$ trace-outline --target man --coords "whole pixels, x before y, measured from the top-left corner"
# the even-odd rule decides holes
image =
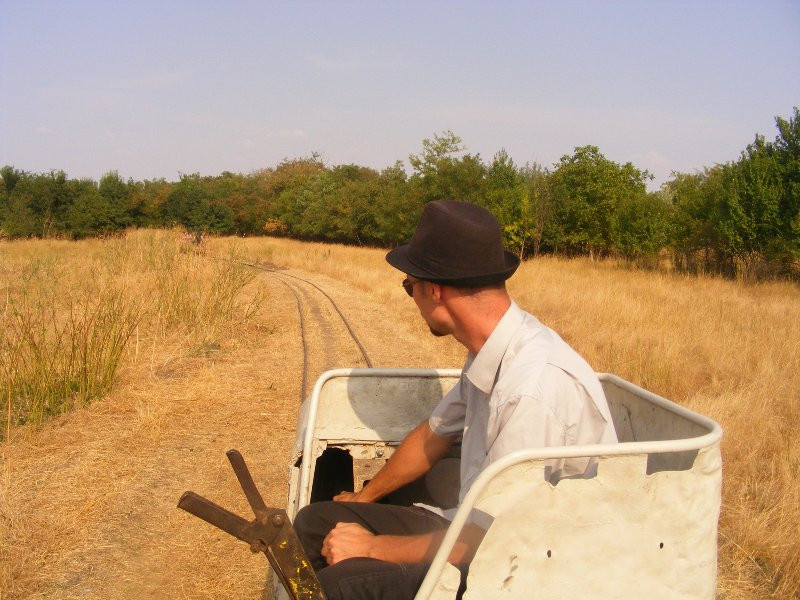
[[[420,507],[401,507],[373,502],[428,472],[461,436],[460,502],[480,471],[503,455],[526,448],[616,442],[616,436],[602,388],[591,367],[554,332],[513,303],[504,285],[519,265],[518,258],[504,249],[498,222],[490,212],[474,204],[455,201],[435,201],[426,205],[411,242],[388,253],[385,260],[407,275],[402,285],[413,299],[434,336],[452,335],[469,351],[459,383],[443,398],[428,420],[421,423],[404,440],[382,470],[358,493],[342,493],[331,502],[315,503],[300,510],[294,524],[329,599],[398,599],[414,597],[449,523],[443,512]],[[448,560],[465,571],[486,530],[473,523],[465,528]],[[551,483],[565,477],[592,477],[597,465],[589,459],[554,460],[545,471]]]

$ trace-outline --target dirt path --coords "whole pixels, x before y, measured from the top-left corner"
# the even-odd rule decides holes
[[[316,289],[296,279],[285,284],[277,274],[259,274],[268,294],[267,305],[241,338],[224,340],[205,356],[186,357],[163,368],[142,359],[122,373],[120,384],[107,398],[60,418],[35,432],[23,432],[4,447],[2,493],[10,520],[9,539],[3,542],[0,598],[270,598],[265,586],[266,559],[250,555],[245,545],[175,508],[181,493],[189,488],[245,516],[249,509],[223,452],[235,446],[243,453],[268,505],[284,506],[289,452],[294,439],[303,357],[296,298],[290,287],[300,294],[308,339],[309,387],[324,369],[363,365],[363,358],[332,309]],[[456,366],[417,343],[421,331],[409,331],[392,319],[391,311],[333,279],[297,271],[284,271],[312,282],[326,291],[345,314],[375,366]],[[447,346],[446,356],[455,356],[453,346]]]

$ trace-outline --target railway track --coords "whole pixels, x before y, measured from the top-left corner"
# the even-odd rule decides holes
[[[322,288],[312,281],[284,271],[278,267],[242,261],[235,261],[240,264],[271,275],[290,291],[296,302],[303,356],[302,376],[299,395],[300,403],[307,397],[309,379],[312,374],[316,376],[327,370],[342,365],[341,355],[348,352],[346,346],[357,350],[356,360],[367,367],[372,367],[373,363],[350,323],[334,299]],[[321,340],[320,344],[313,344],[310,340]],[[353,364],[349,359],[345,364]]]

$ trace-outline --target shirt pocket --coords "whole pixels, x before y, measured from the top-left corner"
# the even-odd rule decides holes
[[[486,438],[487,456],[495,442],[507,423],[514,413],[520,401],[520,396],[508,397],[504,397],[499,394],[493,394],[489,402],[487,419]]]

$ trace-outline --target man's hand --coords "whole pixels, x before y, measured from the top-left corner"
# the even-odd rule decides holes
[[[339,494],[333,497],[333,501],[342,502],[368,502],[367,500],[361,499],[360,492],[352,492],[344,491]]]
[[[359,557],[371,557],[370,553],[373,547],[376,536],[357,523],[339,522],[328,534],[323,541],[321,553],[329,565],[333,565],[345,559]]]
[[[444,536],[446,529],[418,535],[376,535],[357,523],[339,522],[328,534],[323,541],[321,553],[329,565],[333,565],[343,560],[360,557],[370,558],[397,563],[431,562]],[[469,563],[485,531],[471,524],[465,527],[461,537],[472,537],[471,541],[458,539],[449,559],[452,564]],[[478,535],[463,535],[471,529],[475,529]]]
[[[453,443],[457,436],[441,436],[433,432],[426,421],[422,421],[415,429],[411,431],[377,474],[357,493],[343,492],[334,497],[333,501],[366,502],[374,502],[406,484],[415,480],[428,471],[445,453]]]

